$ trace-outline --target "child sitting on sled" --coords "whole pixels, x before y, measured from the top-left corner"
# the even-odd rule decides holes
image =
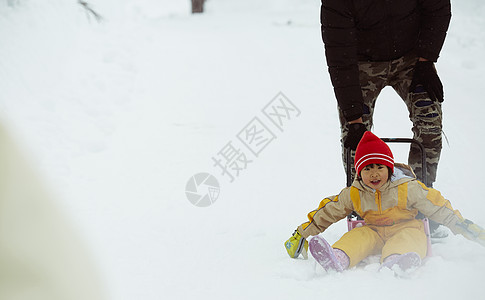
[[[392,268],[395,264],[404,270],[420,264],[427,252],[427,238],[425,234],[423,222],[415,218],[419,211],[430,219],[449,227],[454,234],[460,234],[485,246],[485,232],[482,228],[470,221],[463,218],[437,190],[427,187],[416,179],[410,167],[406,165],[394,163],[393,155],[388,145],[369,131],[363,136],[356,150],[355,159],[356,178],[351,187],[344,188],[339,195],[329,197],[322,200],[318,208],[308,214],[309,221],[300,225],[290,239],[286,241],[285,246],[290,257],[296,258],[301,254],[305,255],[309,245],[305,238],[316,236],[310,242],[310,249],[313,256],[326,270],[331,269],[339,271],[353,267],[368,256],[380,254],[382,266]],[[317,235],[325,230],[332,224],[348,216],[353,211],[357,212],[364,220],[366,225],[355,228],[344,234],[332,247],[321,237]]]

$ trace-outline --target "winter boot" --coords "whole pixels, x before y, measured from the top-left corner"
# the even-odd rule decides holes
[[[335,270],[341,272],[348,266],[343,265],[341,261],[337,257],[334,252],[334,251],[339,249],[334,249],[330,246],[326,240],[319,236],[315,236],[310,240],[309,244],[309,248],[312,255],[319,264],[326,270]],[[341,251],[344,255],[343,251]]]
[[[400,270],[400,271],[409,272],[415,269],[421,265],[421,259],[419,255],[415,252],[407,252],[407,253],[400,255],[397,254],[389,256],[383,262],[380,269],[387,268],[393,270],[396,265]]]

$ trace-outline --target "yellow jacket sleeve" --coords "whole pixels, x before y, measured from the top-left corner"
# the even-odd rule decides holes
[[[309,220],[298,227],[298,230],[304,238],[316,235],[324,231],[332,224],[344,218],[354,210],[350,196],[350,188],[344,188],[339,195],[327,197],[322,200],[316,210],[311,211],[308,215]]]
[[[432,220],[442,224],[448,227],[456,234],[457,230],[455,224],[464,220],[464,219],[458,210],[453,209],[449,200],[445,199],[438,190],[426,187],[424,184],[418,181],[410,182],[408,193],[409,191],[408,204],[413,207],[418,209],[419,211]]]

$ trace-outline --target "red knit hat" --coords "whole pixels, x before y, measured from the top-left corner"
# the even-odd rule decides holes
[[[361,170],[366,166],[370,164],[380,164],[388,166],[393,172],[394,164],[394,160],[393,155],[388,145],[380,139],[375,135],[369,131],[366,131],[363,136],[356,149],[355,158],[355,168],[358,174],[360,174]]]

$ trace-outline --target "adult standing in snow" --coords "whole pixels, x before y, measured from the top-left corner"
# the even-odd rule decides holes
[[[427,176],[430,187],[435,180],[442,144],[442,117],[443,87],[434,65],[438,58],[443,45],[451,17],[451,6],[449,0],[414,0],[410,1],[388,0],[322,0],[321,13],[321,27],[328,68],[338,104],[341,132],[342,151],[344,163],[346,163],[346,151],[352,150],[352,166],[356,147],[364,133],[372,128],[375,103],[380,91],[387,86],[392,86],[406,104],[413,127],[414,138],[423,144],[426,150],[427,160]],[[420,150],[415,145],[411,145],[408,162],[416,174],[421,174],[421,161]]]

